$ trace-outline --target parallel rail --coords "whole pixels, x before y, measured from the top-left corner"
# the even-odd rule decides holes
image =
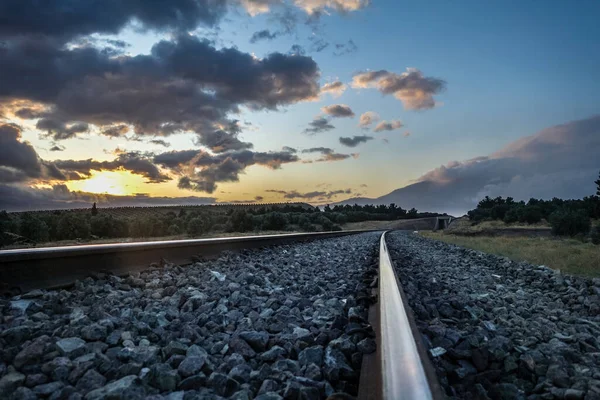
[[[371,230],[350,230],[331,232],[303,233],[199,239],[88,245],[22,249],[0,251],[0,290],[23,293],[35,289],[45,289],[66,287],[79,279],[84,279],[94,272],[107,272],[117,275],[123,275],[144,270],[152,263],[164,259],[177,264],[190,264],[197,256],[208,257],[214,256],[225,250],[237,250],[285,243],[343,236],[366,232]]]
[[[425,347],[420,339],[419,333],[396,275],[388,252],[384,233],[381,237],[380,242],[378,314],[378,357],[381,374],[381,399],[414,400],[431,400],[444,398],[434,371],[428,359]]]
[[[150,263],[164,259],[177,264],[191,263],[196,256],[212,257],[224,250],[234,250],[364,233],[372,230],[307,233],[185,240],[89,245],[0,251],[0,286],[25,292],[39,288],[56,288],[68,286],[78,279],[84,279],[94,272],[108,272],[121,275],[146,269]],[[360,386],[359,399],[412,400],[435,400],[444,398],[423,344],[418,338],[420,337],[388,253],[384,232],[380,240],[380,251],[378,287],[378,304],[372,308],[369,318],[377,334],[377,350],[374,355],[366,356],[363,365]]]

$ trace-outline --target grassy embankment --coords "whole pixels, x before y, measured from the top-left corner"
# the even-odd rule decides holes
[[[538,265],[545,265],[568,274],[596,277],[600,277],[600,246],[587,242],[571,239],[547,237],[505,236],[464,236],[441,232],[422,232],[423,236],[488,253],[504,256],[516,261],[525,261]]]

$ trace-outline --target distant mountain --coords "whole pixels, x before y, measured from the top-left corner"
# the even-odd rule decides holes
[[[453,161],[429,171],[420,177],[417,182],[375,199],[363,198],[349,199],[336,204],[386,204],[393,203],[405,209],[415,208],[420,211],[443,212],[453,215],[460,215],[473,208],[482,197],[510,196],[518,200],[526,201],[532,198],[551,199],[555,197],[566,199],[578,199],[595,194],[595,180],[598,176],[600,143],[600,115],[547,128],[533,135],[516,140],[498,151],[491,154],[462,161]]]
[[[331,206],[339,204],[343,205],[347,204],[352,205],[357,204],[361,205],[372,204],[387,204],[395,203],[396,205],[405,209],[415,208],[420,211],[425,212],[434,212],[447,213],[451,215],[462,215],[474,206],[474,198],[464,197],[464,192],[456,186],[460,186],[460,182],[456,181],[451,185],[430,181],[424,181],[409,185],[405,187],[397,189],[383,196],[376,198],[369,198],[361,197],[353,198],[332,204]]]

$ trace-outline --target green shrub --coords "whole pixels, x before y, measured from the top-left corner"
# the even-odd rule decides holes
[[[174,224],[168,228],[168,234],[171,235],[177,235],[181,234],[181,229],[178,225]]]
[[[58,222],[57,231],[58,239],[64,240],[77,239],[87,239],[90,235],[90,221],[82,214],[74,212],[69,212],[62,214]]]
[[[597,245],[600,244],[600,226],[597,226],[593,228],[590,235],[592,243]]]
[[[200,235],[205,232],[205,226],[204,222],[201,218],[197,217],[193,218],[188,222],[187,227],[187,232],[191,235]]]
[[[49,230],[47,224],[43,220],[36,216],[32,215],[26,212],[21,218],[20,231],[22,236],[26,237],[26,238],[36,242],[41,242],[48,241],[49,237]]]
[[[120,219],[115,218],[110,215],[102,214],[100,215],[92,216],[90,220],[91,234],[100,237],[114,238],[117,237],[126,237],[128,234],[128,227],[126,222]]]
[[[541,209],[537,206],[525,206],[520,208],[519,218],[519,222],[531,224],[540,222],[543,216]]]
[[[261,227],[265,230],[283,230],[287,227],[288,223],[288,219],[286,215],[282,213],[278,212],[271,212],[262,216]]]
[[[250,216],[246,211],[242,210],[234,210],[231,214],[230,219],[228,223],[228,230],[232,232],[244,232],[252,230],[254,227],[254,221],[251,214]]]
[[[579,234],[586,234],[590,231],[591,223],[589,216],[583,210],[574,210],[562,209],[551,214],[549,219],[552,227],[552,232],[554,235],[565,236],[575,236]]]
[[[503,219],[504,223],[514,223],[518,221],[519,221],[520,213],[520,208],[518,207],[513,207],[508,210],[505,215]]]

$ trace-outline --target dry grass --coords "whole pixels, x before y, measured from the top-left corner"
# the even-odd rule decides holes
[[[358,230],[362,229],[385,230],[391,229],[414,230],[432,230],[434,225],[435,217],[431,218],[424,218],[403,220],[385,221],[368,221],[348,223],[343,225],[343,230]]]
[[[600,276],[600,246],[571,239],[539,238],[522,237],[482,236],[472,237],[460,236],[438,232],[421,232],[422,236],[497,255],[504,256],[517,261],[525,261],[538,265],[545,265],[568,274],[580,275],[596,277]]]
[[[544,220],[535,224],[525,224],[519,223],[507,224],[500,220],[484,221],[474,224],[466,217],[465,217],[454,220],[447,229],[448,232],[459,233],[476,233],[492,231],[500,231],[504,229],[531,229],[550,228],[550,225]]]

